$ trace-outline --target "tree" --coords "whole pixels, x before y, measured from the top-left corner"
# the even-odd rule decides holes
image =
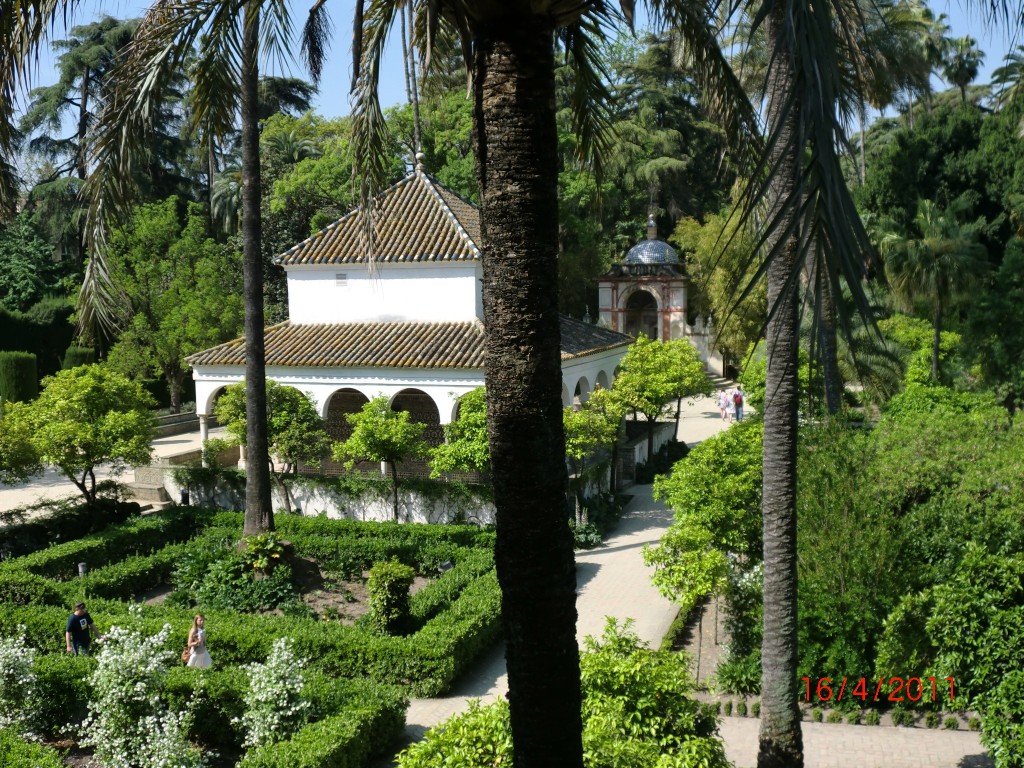
[[[113,233],[108,257],[111,280],[124,298],[117,323],[123,330],[107,356],[111,367],[141,379],[154,373],[163,374],[169,387],[171,413],[178,412],[189,367],[185,356],[237,337],[242,324],[243,309],[239,276],[240,254],[206,236],[206,218],[199,207],[190,205],[185,227],[179,225],[178,200],[173,197],[161,203],[140,206],[126,227]]]
[[[976,40],[972,37],[968,36],[954,39],[948,49],[943,64],[943,77],[949,82],[956,86],[960,91],[962,103],[966,104],[966,87],[977,78],[979,68],[985,57],[984,52],[979,49]]]
[[[5,407],[0,423],[0,458],[5,462],[1,470],[7,479],[26,478],[38,473],[44,465],[53,465],[79,489],[88,505],[96,504],[95,468],[103,464],[110,465],[112,475],[122,474],[127,467],[149,464],[152,450],[150,442],[154,434],[155,420],[149,409],[153,406],[152,399],[139,384],[101,365],[87,365],[60,372],[44,379],[39,397],[30,403],[14,403]]]
[[[707,312],[713,320],[716,344],[727,359],[739,360],[761,335],[767,310],[765,288],[761,283],[739,303],[735,298],[753,278],[759,266],[757,261],[751,261],[750,256],[755,250],[756,242],[751,233],[739,228],[737,219],[729,209],[717,214],[708,215],[702,222],[688,217],[680,220],[671,239],[687,256],[687,265],[691,278],[696,285]]]
[[[678,402],[684,397],[712,393],[711,383],[693,345],[684,339],[667,342],[652,340],[642,334],[629,348],[621,363],[621,371],[614,381],[613,389],[626,405],[644,416],[648,426],[648,458],[654,454],[654,433],[657,420],[666,414],[673,401]]]
[[[601,407],[589,407],[589,400],[580,408],[567,407],[563,411],[563,421],[566,438],[566,455],[573,473],[570,482],[574,492],[577,524],[586,524],[588,521],[583,510],[584,493],[590,477],[587,472],[587,463],[597,451],[605,447],[617,439],[621,423],[621,417]]]
[[[90,177],[89,237],[94,248],[80,296],[83,322],[98,320],[109,324],[117,293],[110,286],[103,246],[111,217],[129,206],[135,189],[131,183],[131,170],[142,160],[155,127],[151,101],[158,100],[176,74],[185,71],[197,46],[199,58],[191,73],[194,86],[191,93],[192,130],[202,126],[208,137],[233,134],[236,115],[241,122],[240,145],[241,162],[245,375],[250,416],[246,444],[250,463],[246,478],[246,505],[243,532],[246,536],[273,529],[266,414],[262,233],[260,214],[262,188],[259,149],[259,54],[284,54],[289,50],[290,22],[286,6],[269,0],[222,4],[157,0],[140,22],[128,51],[119,59],[113,76],[117,84],[106,104],[97,129],[97,167]],[[0,84],[6,83],[14,74],[0,72]]]
[[[680,604],[681,611],[689,611],[701,598],[721,591],[730,562],[739,568],[748,568],[761,561],[761,451],[762,429],[760,421],[749,419],[702,442],[674,467],[670,475],[657,477],[654,486],[654,498],[664,500],[673,511],[673,523],[657,545],[644,547],[644,562],[655,567],[654,583],[665,596]]]
[[[27,213],[23,212],[5,225],[0,225],[0,307],[9,310],[25,311],[49,292],[57,292],[61,268],[53,261],[53,246],[40,238]]]
[[[297,473],[299,464],[318,464],[330,449],[330,438],[311,396],[292,387],[267,379],[265,400],[267,409],[266,417],[270,455],[269,469],[279,485],[285,500],[285,512],[292,512],[290,492],[284,479],[287,475]],[[247,424],[247,389],[243,382],[227,387],[215,406],[217,418],[240,445],[246,445],[248,437]],[[275,459],[283,464],[280,471],[276,471]],[[247,471],[249,471],[251,458],[247,451]]]
[[[426,424],[412,421],[409,412],[392,410],[386,396],[381,395],[364,404],[360,412],[346,415],[346,419],[353,428],[351,435],[343,443],[335,443],[331,453],[336,460],[346,462],[350,468],[360,459],[387,463],[391,473],[394,521],[399,522],[399,482],[398,469],[401,462],[427,455],[428,448],[423,436]]]
[[[915,221],[916,235],[904,235],[891,228],[885,230],[880,239],[879,247],[885,258],[887,272],[895,294],[908,306],[918,299],[927,300],[931,305],[934,330],[932,360],[932,380],[939,381],[939,355],[943,315],[951,300],[971,289],[987,270],[986,249],[976,241],[983,219],[963,225],[958,219],[966,208],[962,200],[945,211],[930,200],[920,200]]]
[[[458,418],[445,426],[445,442],[431,449],[431,477],[436,478],[444,473],[459,471],[467,472],[490,473],[490,463],[486,419],[486,393],[484,387],[479,387],[458,398]]]

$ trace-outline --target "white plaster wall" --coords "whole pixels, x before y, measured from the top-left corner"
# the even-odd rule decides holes
[[[290,320],[295,323],[321,323],[387,321],[464,321],[482,318],[481,267],[480,262],[405,264],[379,264],[372,275],[364,264],[288,268],[287,277]],[[337,274],[346,274],[346,284],[342,286],[335,283]]]

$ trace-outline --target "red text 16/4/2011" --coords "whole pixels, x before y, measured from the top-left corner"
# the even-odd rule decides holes
[[[802,677],[805,687],[805,701],[827,702],[834,700],[839,703],[845,699],[857,699],[861,701],[916,702],[920,701],[933,702],[943,699],[948,695],[950,703],[955,700],[955,685],[954,678],[916,677],[907,678],[897,677],[873,679],[844,677],[834,679],[826,677],[817,679],[816,683],[810,677]]]

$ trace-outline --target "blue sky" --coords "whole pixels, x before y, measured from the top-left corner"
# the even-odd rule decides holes
[[[354,10],[354,0],[329,0],[327,4],[334,26],[333,42],[322,79],[321,92],[315,102],[316,109],[325,116],[339,116],[349,113],[348,88],[351,76],[351,22]],[[1000,66],[1004,53],[1011,48],[1011,40],[1005,30],[986,30],[978,13],[965,13],[962,3],[951,0],[931,0],[931,7],[936,14],[947,13],[951,34],[958,37],[968,35],[975,37],[987,55],[977,82],[984,83],[989,81],[992,70]],[[70,26],[86,23],[104,14],[120,17],[139,16],[149,3],[145,0],[85,0],[79,4]],[[381,101],[386,106],[405,101],[405,92],[397,44],[399,37],[396,29],[393,45],[382,66]],[[35,85],[51,84],[55,79],[52,55],[43,53]],[[290,0],[297,36],[313,0]],[[304,76],[298,60],[298,43],[295,44],[296,59],[291,75]],[[64,30],[59,24],[54,33],[56,39],[64,38]]]

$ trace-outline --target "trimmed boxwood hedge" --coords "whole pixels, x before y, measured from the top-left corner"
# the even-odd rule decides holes
[[[9,730],[0,728],[0,766],[7,768],[63,768],[63,762],[61,753],[52,748],[30,742]]]
[[[178,507],[121,525],[110,527],[99,533],[74,541],[65,542],[0,564],[0,571],[21,570],[62,581],[77,577],[78,562],[86,562],[91,569],[99,568],[135,555],[149,553],[170,543],[183,541],[194,535],[213,513],[200,508]]]

